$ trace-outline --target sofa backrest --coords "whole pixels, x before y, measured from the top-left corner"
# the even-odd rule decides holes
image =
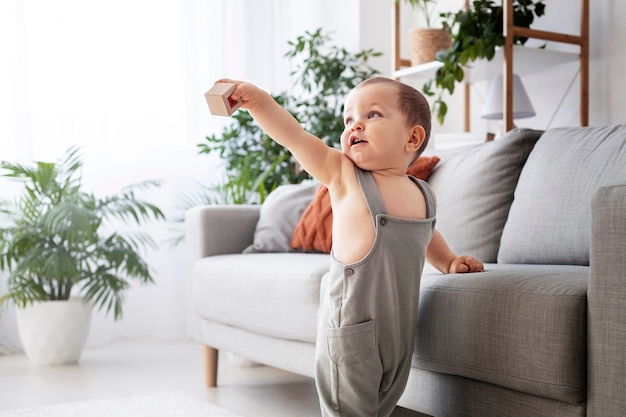
[[[596,127],[574,127],[550,129],[543,134],[530,154],[522,171],[515,192],[515,197],[502,235],[498,263],[521,263],[589,265],[591,206],[592,194],[603,185],[626,184],[626,124]]]
[[[501,138],[480,144],[445,150],[429,151],[429,154],[440,156],[440,160],[428,180],[435,193],[437,200],[437,227],[453,250],[458,254],[466,254],[474,256],[484,262],[496,262],[500,240],[513,198],[519,175],[531,150],[543,132],[538,130],[524,129],[513,129]]]

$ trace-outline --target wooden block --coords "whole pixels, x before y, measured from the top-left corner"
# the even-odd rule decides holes
[[[241,100],[233,101],[230,97],[236,86],[232,83],[216,83],[210,90],[205,93],[205,97],[210,110],[213,115],[228,116],[232,115],[242,104]]]

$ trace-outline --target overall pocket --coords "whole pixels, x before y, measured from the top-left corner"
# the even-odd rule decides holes
[[[357,324],[328,329],[328,347],[331,360],[338,365],[348,365],[365,359],[375,351],[376,344],[375,323],[373,319]]]

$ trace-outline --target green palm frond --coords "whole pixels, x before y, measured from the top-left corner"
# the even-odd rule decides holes
[[[8,293],[0,297],[0,304],[10,300],[21,306],[35,301],[68,299],[75,290],[118,319],[122,317],[123,292],[130,288],[130,279],[145,284],[154,283],[150,269],[139,253],[143,248],[156,246],[150,236],[140,231],[121,234],[115,231],[107,232],[108,221],[114,219],[137,225],[166,218],[156,205],[138,198],[136,192],[160,186],[161,181],[147,181],[127,187],[118,193],[101,198],[82,190],[82,161],[77,147],[71,147],[59,162],[37,162],[31,167],[4,161],[0,163],[1,176],[22,182],[23,186],[21,197],[12,200],[0,199],[0,212],[3,216],[0,226],[0,270],[9,270]]]

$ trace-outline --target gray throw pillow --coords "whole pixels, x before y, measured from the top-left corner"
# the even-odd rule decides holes
[[[496,140],[481,144],[431,152],[441,158],[428,180],[435,193],[437,200],[437,228],[457,255],[471,255],[485,262],[496,262],[502,231],[505,224],[519,175],[528,155],[543,131],[516,128]]]
[[[498,259],[498,263],[517,263],[589,265],[591,206],[592,194],[601,186],[626,183],[626,124],[597,127],[572,127],[551,129],[545,132],[530,155],[520,177],[507,223],[504,230]]]
[[[244,249],[244,253],[267,252],[287,252],[291,250],[290,245],[294,230],[304,211],[311,202],[316,191],[319,186],[319,182],[313,181],[307,181],[300,184],[281,185],[268,195],[261,207],[259,220],[255,230],[253,244]]]

